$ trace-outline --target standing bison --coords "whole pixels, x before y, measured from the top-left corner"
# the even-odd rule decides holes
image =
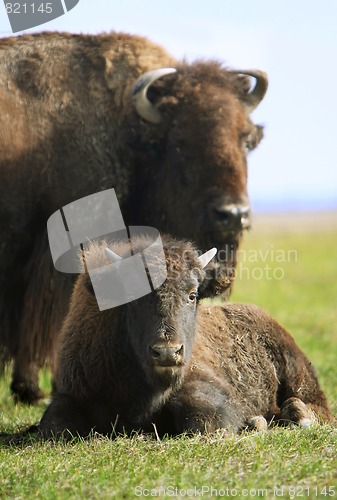
[[[205,267],[212,254],[206,253],[199,257],[194,247],[189,243],[166,238],[164,245],[167,270],[167,278],[164,284],[148,295],[116,308],[99,311],[88,275],[82,274],[76,282],[69,311],[61,331],[58,361],[57,390],[39,425],[40,433],[44,438],[76,435],[87,436],[92,430],[104,434],[151,429],[154,423],[159,433],[203,432],[226,428],[236,432],[249,425],[260,424],[266,419],[287,422],[292,421],[303,426],[310,425],[316,415],[329,422],[331,416],[324,393],[320,389],[313,367],[286,330],[263,311],[253,305],[235,304],[212,306],[197,303],[199,299],[213,294],[215,277]],[[89,268],[101,270],[108,265],[112,255],[114,260],[110,267],[119,265],[118,257],[129,255],[129,244],[120,244],[104,254],[105,244],[93,244],[85,253],[85,261]],[[133,238],[132,245],[134,254],[141,254],[150,242],[147,238]],[[161,263],[156,256],[149,263],[152,276]]]
[[[147,224],[179,237],[191,238],[203,249],[215,245],[227,251],[228,263],[235,265],[235,252],[243,230],[249,226],[249,204],[247,196],[247,153],[258,145],[262,137],[262,127],[253,124],[249,116],[263,98],[267,88],[267,76],[259,71],[229,71],[216,62],[198,62],[191,64],[176,61],[166,51],[144,38],[118,33],[94,36],[59,33],[43,33],[0,40],[0,339],[2,364],[14,358],[14,370],[11,389],[20,400],[32,402],[41,397],[37,382],[37,368],[51,356],[56,336],[67,309],[71,290],[71,280],[53,269],[47,241],[46,221],[55,210],[77,199],[105,189],[115,188],[126,224]],[[251,90],[251,76],[256,82]]]

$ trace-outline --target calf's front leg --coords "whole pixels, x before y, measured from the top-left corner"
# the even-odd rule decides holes
[[[80,436],[85,437],[89,435],[92,429],[87,415],[83,405],[72,397],[66,394],[57,393],[48,408],[46,410],[39,424],[38,429],[39,435],[44,439],[61,439],[70,440],[75,436]]]
[[[224,389],[223,384],[218,384],[213,379],[211,384],[208,380],[203,380],[201,377],[196,380],[185,380],[183,386],[175,396],[170,401],[168,405],[170,411],[173,413],[176,427],[178,433],[190,432],[195,433],[215,432],[216,430],[224,428],[234,433],[236,433],[244,427],[245,420],[241,408],[229,395]]]

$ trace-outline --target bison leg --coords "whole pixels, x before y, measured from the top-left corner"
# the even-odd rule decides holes
[[[267,420],[263,417],[264,416],[259,415],[252,418],[247,422],[247,426],[248,430],[254,430],[260,432],[266,430],[268,426]]]
[[[21,287],[24,291],[21,307],[16,306],[20,311],[20,320],[17,332],[18,337],[17,348],[13,351],[14,365],[13,380],[11,389],[17,400],[31,404],[42,398],[43,394],[38,385],[38,369],[48,361],[49,365],[53,360],[57,340],[62,321],[67,311],[72,287],[72,281],[70,277],[56,271],[51,258],[46,229],[37,240],[30,257],[25,267],[22,278],[23,282]],[[17,284],[16,288],[20,288]]]
[[[236,433],[244,426],[244,417],[241,407],[231,399],[222,384],[217,385],[213,375],[212,384],[206,379],[203,380],[196,375],[192,380],[185,381],[183,387],[175,397],[170,402],[170,410],[173,412],[178,433],[189,432],[196,432],[200,433],[211,432],[224,428]]]
[[[72,397],[68,395],[59,393],[55,397],[45,412],[38,427],[40,436],[44,439],[60,439],[70,440],[75,436],[80,436],[85,437],[89,435],[93,427],[89,423],[85,410],[82,404],[77,401]]]
[[[303,419],[320,420],[329,422],[333,420],[326,397],[320,386],[315,369],[306,357],[297,346],[292,338],[288,335],[287,346],[285,349],[283,360],[277,369],[279,372],[280,384],[278,388],[277,399],[278,407],[282,409],[280,416],[275,416],[275,420],[282,418],[295,421],[297,424]],[[279,412],[274,412],[278,415]]]
[[[301,400],[295,397],[291,397],[284,402],[281,407],[279,413],[275,415],[274,422],[279,423],[283,425],[287,425],[296,424],[303,428],[310,427],[317,419],[317,418],[313,410]]]
[[[15,400],[25,403],[32,404],[44,398],[44,394],[39,387],[38,382],[38,367],[35,363],[28,360],[27,355],[23,356],[17,356],[14,361],[14,365],[11,386],[11,391],[14,396]]]

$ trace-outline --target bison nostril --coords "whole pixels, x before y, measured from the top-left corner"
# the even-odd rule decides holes
[[[154,347],[149,346],[150,355],[154,358],[157,359],[159,359],[161,355],[160,352],[159,352],[153,348]]]
[[[215,217],[218,221],[219,221],[224,225],[229,225],[231,220],[233,216],[232,212],[225,210],[214,209]]]
[[[249,227],[249,207],[246,206],[242,207],[233,205],[235,206],[225,206],[213,208],[213,217],[216,222],[221,223],[224,228],[229,229],[244,229]]]
[[[167,366],[174,365],[180,363],[183,357],[184,351],[184,346],[182,345],[171,346],[163,345],[164,346],[158,345],[149,346],[149,353],[152,360],[156,365]]]

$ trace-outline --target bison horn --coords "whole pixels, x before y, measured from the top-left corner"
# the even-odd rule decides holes
[[[108,248],[105,248],[105,253],[110,262],[113,263],[120,262],[118,261],[123,260],[122,257],[121,257],[114,252]]]
[[[268,86],[268,77],[266,73],[260,70],[232,70],[231,72],[232,74],[245,75],[252,77],[256,79],[256,83],[254,88],[246,95],[244,99],[246,103],[249,114],[257,107],[264,97],[266,93]]]
[[[201,264],[202,268],[205,268],[207,265],[217,253],[217,249],[216,248],[212,248],[200,256],[198,258],[199,263]]]
[[[173,73],[177,71],[175,68],[161,68],[151,71],[147,72],[141,75],[136,82],[133,88],[132,93],[133,102],[136,110],[139,115],[148,122],[156,124],[160,123],[161,119],[160,114],[153,104],[147,97],[147,92],[149,87],[158,79],[166,75]]]

